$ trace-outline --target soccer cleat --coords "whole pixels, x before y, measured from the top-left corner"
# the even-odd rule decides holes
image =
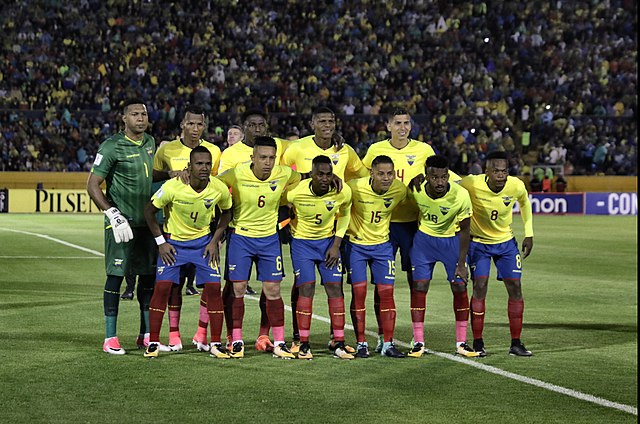
[[[260,335],[256,341],[255,344],[255,349],[258,351],[269,352],[273,352],[274,348],[273,343],[270,341],[269,336],[265,335]]]
[[[313,356],[308,342],[304,342],[299,346],[299,350],[297,354],[297,358],[299,359],[312,360]]]
[[[170,332],[169,339],[169,343],[168,348],[173,352],[183,351],[183,346],[181,341],[181,337],[179,331],[174,331],[176,332]]]
[[[276,358],[287,359],[291,359],[295,358],[295,357],[288,348],[285,343],[281,343],[274,347],[273,353],[273,357]]]
[[[342,341],[336,341],[332,339],[328,342],[327,348],[331,351],[335,351],[342,343],[342,349],[348,353],[354,355],[352,354],[356,353],[356,349],[349,345],[347,345]]]
[[[346,345],[345,347],[344,342],[337,342],[334,352],[334,356],[340,359],[349,360],[354,359],[354,356],[346,350]]]
[[[122,348],[120,344],[117,336],[109,338],[106,338],[103,345],[103,351],[110,354],[117,355],[123,355],[127,352]]]
[[[258,293],[251,287],[251,286],[247,284],[246,290],[246,294],[249,295],[254,295]]]
[[[299,353],[301,346],[300,342],[295,340],[293,341],[292,342],[291,347],[290,349],[291,353],[295,355]]]
[[[526,349],[523,343],[518,340],[514,340],[516,341],[512,341],[511,348],[510,346],[509,353],[511,355],[528,357],[533,355],[532,352]]]
[[[136,342],[138,349],[145,349],[149,346],[150,342],[150,337],[149,333],[146,333],[146,334],[138,336]],[[159,346],[159,350],[162,352],[170,352],[172,351],[170,347],[162,344],[158,344]]]
[[[378,338],[378,342],[376,346],[375,351],[377,353],[381,353],[384,345],[384,337],[383,335],[379,335]]]
[[[238,342],[233,342],[232,347],[232,348],[228,353],[231,358],[239,359],[244,357],[244,343],[241,341],[236,341]]]
[[[356,347],[357,351],[355,354],[356,359],[357,358],[369,358],[370,354],[369,356],[368,343],[366,342],[358,342]]]
[[[210,348],[210,357],[212,357],[218,359],[228,359],[231,357],[228,353],[221,351],[222,347],[221,343],[211,343]]]
[[[208,352],[210,349],[210,347],[206,340],[198,340],[195,336],[192,340],[192,344],[196,347],[197,351],[204,352]]]
[[[425,352],[424,344],[419,342],[413,344],[413,346],[412,350],[407,353],[407,356],[411,357],[418,358],[422,357]]]
[[[486,357],[487,353],[484,348],[484,343],[482,338],[478,339],[474,339],[473,344],[473,350],[477,353],[478,353],[477,357]]]
[[[125,290],[120,297],[121,299],[126,300],[133,300],[134,295],[133,291]]]
[[[149,358],[157,358],[159,354],[159,344],[157,343],[149,343],[149,344],[144,353],[144,357]]]
[[[185,291],[185,295],[189,296],[198,295],[200,294],[195,287],[190,286],[188,287],[187,287]]]
[[[465,342],[456,347],[456,354],[459,355],[467,357],[479,357],[480,353],[475,351]]]
[[[384,342],[383,347],[381,353],[382,356],[384,356],[392,358],[404,358],[406,354],[404,354],[397,349],[392,341],[388,342]]]

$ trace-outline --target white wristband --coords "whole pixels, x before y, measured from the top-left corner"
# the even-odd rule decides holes
[[[159,246],[167,242],[162,234],[154,239],[157,245]]]
[[[102,212],[110,219],[114,216],[122,213],[115,207],[112,207]]]

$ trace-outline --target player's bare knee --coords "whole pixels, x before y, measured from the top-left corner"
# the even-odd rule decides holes
[[[233,282],[233,288],[234,296],[237,298],[243,297],[246,292],[247,282],[245,281],[241,281],[243,282]]]
[[[343,297],[343,294],[342,287],[341,283],[328,283],[330,284],[325,284],[325,290],[327,294],[328,298],[339,298]]]
[[[413,290],[419,292],[424,293],[428,292],[430,284],[430,280],[421,280],[419,281],[414,281],[413,286]]]
[[[461,293],[467,291],[467,283],[461,281],[459,282],[455,281],[450,284],[450,285],[452,293]]]
[[[311,283],[307,284],[304,284],[300,286],[298,286],[300,296],[307,297],[313,297],[315,292],[315,284]]]

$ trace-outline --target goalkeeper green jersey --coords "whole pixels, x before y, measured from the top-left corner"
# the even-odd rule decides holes
[[[144,208],[152,195],[152,180],[153,158],[155,151],[155,141],[153,137],[145,133],[141,141],[136,141],[126,136],[122,131],[105,140],[100,146],[93,165],[91,172],[105,179],[106,183],[106,196],[111,205],[117,207],[128,220],[132,227],[146,226],[144,215]],[[104,222],[108,225],[108,219]]]

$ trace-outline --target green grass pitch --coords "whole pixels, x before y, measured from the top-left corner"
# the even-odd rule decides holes
[[[138,301],[120,303],[119,337],[128,354],[119,358],[101,352],[104,330],[102,303],[104,274],[101,215],[0,215],[0,423],[123,422],[298,422],[505,423],[637,423],[637,217],[534,216],[535,243],[532,255],[524,261],[525,324],[522,339],[535,355],[529,359],[508,356],[507,294],[501,282],[490,280],[484,341],[490,356],[475,360],[457,360],[454,355],[454,323],[451,294],[439,264],[429,295],[425,331],[427,347],[435,352],[422,358],[396,360],[375,356],[366,360],[343,361],[333,358],[326,349],[329,325],[318,319],[312,322],[313,361],[282,361],[254,350],[251,341],[257,336],[259,313],[257,301],[247,298],[245,323],[246,357],[242,360],[215,360],[195,351],[189,343],[197,325],[198,297],[185,297],[181,325],[185,351],[148,360],[134,347],[138,326]],[[411,339],[408,287],[401,272],[396,281],[397,324],[395,337],[405,352]],[[282,288],[285,304],[290,303],[291,271],[288,248],[284,247],[287,276]],[[313,313],[327,317],[326,294],[318,287]],[[368,330],[375,331],[371,289],[368,296]],[[515,216],[514,229],[519,241],[523,233],[519,216]],[[290,338],[291,313],[286,311],[286,330]],[[346,329],[347,341],[354,344],[353,330]],[[345,288],[347,308],[351,296]],[[166,319],[162,334],[166,340]]]

